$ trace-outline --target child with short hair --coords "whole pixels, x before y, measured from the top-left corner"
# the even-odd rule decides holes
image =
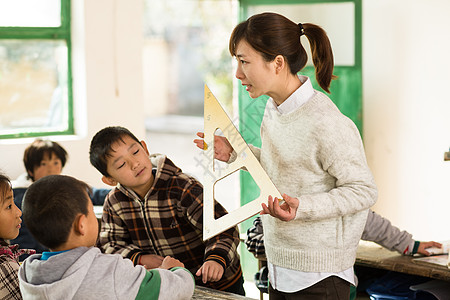
[[[105,183],[115,187],[108,195],[105,200],[99,243],[106,253],[118,253],[130,259],[135,263],[154,267],[160,264],[163,256],[170,255],[182,261],[189,270],[197,276],[197,284],[217,289],[244,295],[243,280],[237,248],[240,242],[238,228],[234,227],[206,241],[202,241],[203,223],[203,187],[196,179],[186,174],[164,155],[156,154],[150,155],[144,141],[139,141],[128,129],[118,126],[101,129],[92,139],[90,149],[90,162],[103,175],[102,179]],[[216,217],[221,217],[227,213],[221,205],[216,202],[215,209]]]
[[[19,270],[20,288],[24,299],[48,298],[53,299],[190,299],[194,290],[194,282],[192,274],[176,259],[169,257],[164,258],[159,269],[147,271],[144,266],[134,266],[130,260],[124,259],[119,255],[102,254],[98,248],[94,247],[98,234],[98,222],[93,210],[93,205],[88,196],[89,186],[85,183],[69,176],[57,175],[49,175],[38,180],[29,187],[23,202],[23,218],[38,241],[49,248],[50,252],[32,255],[24,261]]]
[[[35,181],[47,175],[55,175],[60,174],[67,160],[68,155],[65,149],[57,143],[48,140],[36,139],[24,150],[23,162],[27,173],[20,175],[16,180],[12,181],[15,205],[20,208],[21,208],[23,197],[29,186]],[[34,249],[39,253],[41,253],[48,250],[48,249],[36,241],[29,231],[26,225],[23,224],[16,239],[11,242],[17,244],[22,248]],[[24,255],[21,259],[22,260],[28,256]]]
[[[24,150],[23,162],[27,173],[20,176],[12,183],[14,197],[14,201],[17,207],[21,207],[24,195],[30,185],[35,181],[43,177],[50,175],[60,175],[68,159],[68,153],[59,143],[49,140],[37,138]],[[18,237],[11,242],[17,244],[22,248],[34,249],[39,253],[49,250],[36,241],[30,233],[25,223],[21,228]],[[94,205],[103,205],[104,200],[106,195],[110,189],[97,189],[93,188],[90,197]],[[21,261],[27,257],[27,254],[20,257]]]
[[[9,245],[6,240],[14,239],[19,234],[19,230],[22,222],[20,218],[22,214],[19,208],[14,203],[13,194],[9,178],[5,175],[0,173],[0,299],[8,300],[9,299],[20,300],[22,297],[19,288],[19,282],[17,274],[19,269],[19,262],[18,257],[25,252],[30,253],[34,253],[34,251],[24,250],[19,250],[17,245]]]

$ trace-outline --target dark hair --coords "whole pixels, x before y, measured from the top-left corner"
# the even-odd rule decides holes
[[[11,183],[9,177],[4,174],[0,172],[0,196],[1,196],[0,200],[0,204],[3,204],[6,199],[7,193],[9,190],[10,192],[12,188]]]
[[[87,184],[72,177],[63,175],[50,175],[42,178],[30,185],[25,194],[22,205],[22,218],[34,238],[39,242],[50,249],[54,249],[64,244],[68,239],[71,229],[76,218],[79,214],[88,215],[88,206],[90,189]]]
[[[123,127],[117,126],[111,126],[103,129],[96,133],[91,142],[89,151],[91,164],[104,176],[110,176],[107,171],[107,158],[111,156],[112,146],[115,143],[119,140],[123,142],[123,136],[128,136],[139,143],[141,142],[127,129]]]
[[[61,160],[62,167],[64,167],[68,157],[66,150],[60,145],[56,142],[48,140],[37,139],[27,147],[24,152],[23,161],[29,178],[34,181],[34,177],[30,174],[34,174],[34,168],[39,166],[45,155],[49,155],[49,159],[53,153]]]
[[[241,40],[245,40],[248,44],[261,54],[265,60],[269,62],[274,60],[277,55],[282,55],[286,60],[292,74],[296,74],[303,69],[307,62],[307,54],[301,43],[300,38],[302,30],[299,25],[293,22],[284,16],[274,13],[262,13],[253,16],[237,25],[232,32],[229,43],[229,51],[232,56],[236,56],[236,47]],[[316,71],[316,79],[320,86],[328,93],[331,80],[335,78],[333,74],[334,63],[331,45],[325,31],[320,27],[314,24],[308,23],[302,24],[304,33],[310,43],[313,61]]]

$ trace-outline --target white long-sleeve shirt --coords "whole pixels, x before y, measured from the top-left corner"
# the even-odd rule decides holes
[[[282,104],[278,108],[270,98],[267,104],[261,129],[262,147],[255,152],[269,176],[280,191],[298,199],[300,203],[295,220],[287,223],[267,215],[262,216],[264,227],[265,245],[269,266],[269,280],[275,289],[285,292],[295,292],[306,288],[332,275],[338,276],[354,284],[353,265],[356,255],[356,250],[367,216],[367,209],[375,203],[377,193],[371,172],[367,166],[361,140],[355,125],[346,117],[342,115],[329,98],[313,89],[308,77],[299,77],[304,84]]]

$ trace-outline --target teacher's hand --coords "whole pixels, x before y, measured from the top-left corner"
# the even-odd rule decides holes
[[[287,195],[283,193],[284,204],[283,202],[280,206],[278,198],[273,199],[271,195],[268,198],[268,204],[262,203],[262,210],[261,214],[268,214],[283,221],[290,221],[294,219],[299,205],[299,201],[298,198],[294,198]]]

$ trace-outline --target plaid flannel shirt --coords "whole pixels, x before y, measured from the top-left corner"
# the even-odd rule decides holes
[[[19,250],[17,245],[13,245],[11,246],[2,239],[0,239],[0,299],[5,300],[18,300],[22,299],[19,287],[18,271],[19,269],[19,256],[25,253],[30,254],[36,253],[32,250]]]
[[[99,238],[99,244],[105,253],[117,253],[132,260],[136,265],[139,260],[139,256],[145,254],[154,254],[162,256],[171,256],[183,262],[186,268],[194,275],[202,265],[204,261],[213,260],[224,266],[224,275],[220,281],[203,284],[198,277],[195,283],[216,289],[223,290],[234,284],[242,275],[239,256],[237,252],[239,241],[239,234],[236,226],[206,241],[202,241],[203,219],[203,187],[196,179],[184,173],[167,158],[163,155],[152,155],[151,160],[156,169],[154,183],[143,200],[135,193],[120,184],[108,194],[104,202],[101,230]],[[215,208],[216,218],[225,215],[226,211],[220,204],[216,203]]]
[[[264,244],[264,238],[262,222],[260,217],[259,216],[255,218],[253,222],[253,226],[248,229],[247,232],[247,236],[245,240],[245,243],[248,251],[253,254],[256,258],[266,258]]]

